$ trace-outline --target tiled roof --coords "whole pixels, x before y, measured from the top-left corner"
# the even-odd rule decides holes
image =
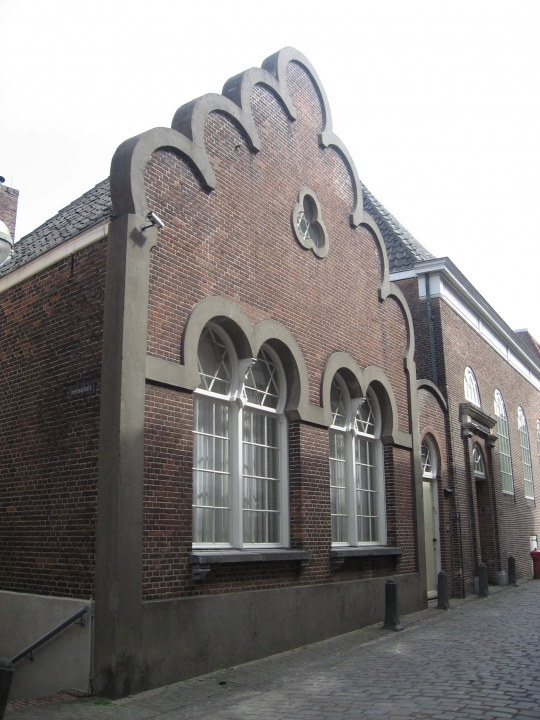
[[[107,178],[60,211],[53,217],[15,244],[13,257],[0,268],[0,277],[6,275],[111,216],[113,212],[110,196],[110,186]],[[364,209],[373,217],[379,228],[385,243],[389,259],[390,272],[399,272],[411,269],[415,262],[430,259],[434,257],[399,223],[369,191],[363,184]]]
[[[369,191],[362,183],[363,195],[364,199],[363,206],[365,211],[371,215],[377,224],[385,243],[389,261],[389,269],[391,273],[401,272],[412,269],[414,263],[424,260],[435,259],[433,255],[423,247]]]
[[[54,216],[15,244],[12,258],[0,268],[0,277],[6,275],[31,261],[111,216],[113,212],[110,196],[109,178],[103,181],[61,210]]]

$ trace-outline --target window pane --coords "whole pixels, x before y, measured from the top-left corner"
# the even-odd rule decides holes
[[[212,436],[202,435],[195,435],[195,456],[196,460],[195,464],[198,469],[213,469],[214,460],[213,455],[213,443],[214,439]]]
[[[421,447],[421,455],[423,471],[423,475],[427,477],[432,477],[432,467],[431,452],[430,447],[426,440],[423,440]]]
[[[485,477],[485,468],[483,458],[481,452],[477,446],[473,446],[473,455],[474,475],[481,477]]]
[[[268,481],[267,486],[267,505],[269,510],[279,511],[280,507],[279,483],[275,481]]]
[[[331,519],[332,542],[337,543],[343,543],[348,541],[348,533],[347,516],[337,516],[333,515]]]
[[[216,470],[229,473],[229,443],[228,439],[223,439],[217,438],[214,440],[215,446],[215,462],[214,466]]]
[[[206,433],[212,435],[214,432],[214,412],[215,402],[209,401],[197,397],[195,404],[195,429],[199,432]]]
[[[332,425],[338,427],[345,427],[346,423],[346,404],[344,391],[339,382],[335,379],[332,381],[330,397],[331,401]]]
[[[230,356],[226,345],[217,332],[210,328],[206,327],[202,332],[198,348],[198,359],[199,371],[201,380],[200,387],[210,391],[222,394],[228,394],[230,390],[232,373]]]
[[[245,476],[254,476],[254,445],[244,442],[243,449],[243,458],[244,456],[243,471]]]
[[[279,375],[275,364],[270,354],[263,348],[259,354],[256,362],[248,371],[245,380],[244,387],[246,399],[251,403],[271,408],[276,408],[278,404],[280,396],[280,388]]]
[[[252,426],[253,430],[252,441],[264,445],[265,443],[265,439],[266,416],[258,413],[251,412],[252,418]]]
[[[355,420],[356,428],[357,432],[374,436],[375,432],[375,416],[372,402],[370,398],[364,398],[358,409]]]
[[[229,406],[221,404],[215,404],[215,432],[216,436],[224,437],[229,438]]]
[[[279,479],[279,450],[277,449],[269,448],[267,451],[267,477],[272,478]]]
[[[215,498],[214,503],[216,507],[229,508],[229,476],[225,474],[222,475],[216,474],[214,479],[215,485]]]
[[[276,512],[268,513],[268,543],[278,543],[280,538],[280,514]]]
[[[214,520],[214,510],[209,508],[194,508],[193,526],[194,530],[194,542],[200,543],[215,542],[214,537],[213,518]]]
[[[224,543],[229,542],[230,535],[229,522],[230,511],[227,509],[215,509],[215,531],[214,535],[216,543]]]
[[[266,441],[268,446],[271,447],[278,448],[279,444],[278,437],[279,439],[278,428],[278,418],[271,416],[267,416],[267,436]]]

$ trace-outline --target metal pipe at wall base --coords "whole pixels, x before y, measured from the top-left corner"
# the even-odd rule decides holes
[[[9,696],[11,686],[15,669],[11,660],[6,658],[0,658],[0,720],[3,720]]]

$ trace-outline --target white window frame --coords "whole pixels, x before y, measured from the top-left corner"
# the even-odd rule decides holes
[[[524,490],[525,498],[534,500],[534,486],[532,470],[532,462],[530,450],[528,427],[525,415],[521,405],[518,409],[518,427],[519,431],[521,452],[524,483]]]
[[[501,484],[503,494],[514,495],[514,482],[508,422],[504,399],[500,390],[496,389],[494,396],[494,409],[497,422],[499,461],[501,476]]]
[[[231,388],[227,395],[212,392],[200,387],[194,391],[194,402],[199,398],[210,399],[216,403],[225,404],[229,409],[229,464],[230,542],[224,543],[202,542],[192,541],[193,550],[211,549],[288,548],[290,543],[288,456],[288,422],[284,412],[287,394],[287,387],[285,373],[280,359],[275,351],[265,343],[261,349],[268,353],[275,364],[278,373],[280,386],[280,397],[276,408],[264,407],[247,401],[244,389],[244,380],[249,369],[255,364],[256,358],[243,359],[239,360],[233,343],[227,333],[217,324],[209,323],[204,327],[211,329],[224,343],[229,354],[232,372]],[[243,464],[243,415],[245,407],[262,414],[275,416],[278,420],[280,491],[280,543],[243,543],[243,485],[244,481]],[[195,445],[194,443],[193,474],[196,470]]]
[[[467,366],[464,373],[464,392],[466,400],[470,401],[478,407],[481,408],[481,403],[478,385],[474,372],[469,366]]]
[[[374,435],[366,434],[358,431],[355,423],[356,413],[363,398],[351,398],[349,390],[341,374],[337,373],[334,377],[344,394],[346,415],[344,427],[332,424],[329,432],[340,433],[345,437],[345,459],[347,510],[347,533],[348,541],[336,542],[332,541],[332,547],[350,547],[383,546],[387,545],[387,532],[384,469],[384,451],[383,444],[380,438],[381,424],[381,416],[379,404],[375,395],[372,391],[368,390],[367,396],[371,402],[375,417],[375,430]],[[357,491],[355,474],[356,468],[355,455],[357,437],[366,439],[373,445],[376,473],[378,509],[378,530],[379,538],[374,541],[358,541]]]

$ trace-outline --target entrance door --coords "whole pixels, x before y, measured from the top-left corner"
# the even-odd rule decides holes
[[[428,480],[424,479],[423,486],[424,519],[425,525],[425,541],[427,582],[428,600],[437,597],[438,575],[441,566],[440,553],[439,521],[438,506],[437,483],[436,479]]]

